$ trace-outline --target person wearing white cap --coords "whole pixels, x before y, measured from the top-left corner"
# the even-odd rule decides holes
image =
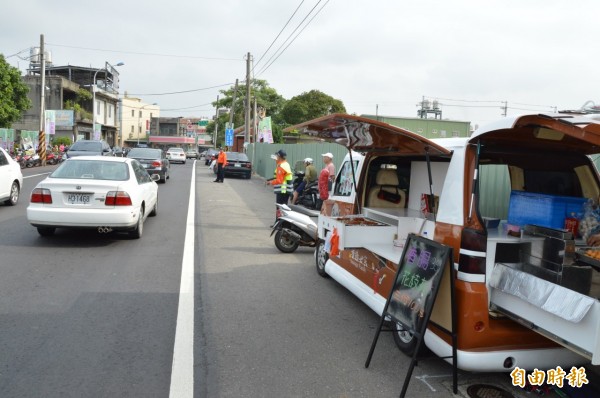
[[[329,152],[322,155],[325,166],[320,173],[318,181],[319,193],[319,197],[322,201],[327,200],[329,196],[330,184],[335,177],[335,167],[333,164],[333,155]]]
[[[328,170],[329,174],[329,179],[332,183],[335,178],[335,166],[333,163],[333,154],[330,152],[326,152],[328,153],[322,154],[323,158],[323,162],[324,162]]]

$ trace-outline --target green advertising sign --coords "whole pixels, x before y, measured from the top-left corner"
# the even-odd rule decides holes
[[[37,150],[39,133],[38,131],[34,131],[22,130],[21,133],[21,149],[25,151],[29,151],[32,153]]]
[[[15,134],[15,130],[13,129],[4,128],[0,128],[0,147],[8,151],[12,150],[12,149],[14,145]]]

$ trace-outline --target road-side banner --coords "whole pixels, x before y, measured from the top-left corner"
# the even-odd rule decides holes
[[[274,142],[272,132],[271,117],[265,117],[259,122],[258,129],[258,133],[257,142],[272,143]]]

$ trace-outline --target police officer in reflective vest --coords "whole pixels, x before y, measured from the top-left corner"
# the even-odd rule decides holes
[[[276,204],[287,204],[290,196],[293,191],[293,174],[290,166],[286,159],[287,154],[282,148],[274,154],[274,158],[276,161],[276,167],[273,179],[266,182],[274,187],[274,192],[276,195]]]

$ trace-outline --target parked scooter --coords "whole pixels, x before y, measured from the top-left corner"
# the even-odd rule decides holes
[[[58,163],[60,159],[60,154],[59,154],[52,152],[48,152],[46,158],[46,164],[49,165],[54,165]]]
[[[318,181],[314,181],[305,186],[304,190],[300,194],[297,199],[296,204],[304,207],[308,209],[313,210],[320,211],[321,206],[322,202],[319,197]]]
[[[294,209],[292,210],[287,204],[277,204],[278,211],[281,215],[277,219],[272,228],[271,235],[275,234],[274,241],[275,245],[281,252],[288,253],[292,253],[300,246],[315,247],[317,242],[317,218],[320,212],[313,210],[307,209],[301,206],[295,205],[291,205]]]
[[[25,160],[25,167],[29,168],[39,166],[41,166],[41,160],[38,154],[34,154]]]

